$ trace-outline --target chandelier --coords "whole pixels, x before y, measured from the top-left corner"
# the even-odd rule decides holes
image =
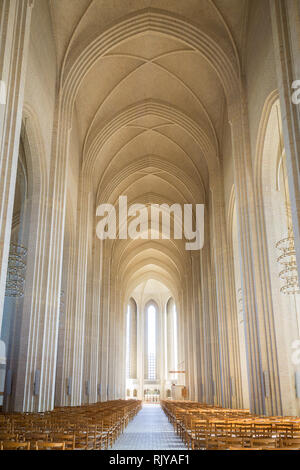
[[[280,129],[279,118],[279,111],[277,106],[277,116],[278,134],[280,137],[280,147],[282,163],[283,177],[283,181],[285,197],[288,232],[287,237],[280,240],[276,243],[276,247],[282,254],[277,258],[277,262],[284,268],[279,273],[279,278],[284,281],[284,284],[279,291],[288,295],[294,295],[300,293],[295,246],[295,242],[293,230],[292,216],[290,200],[287,180],[286,167],[284,156],[284,151]]]
[[[25,270],[26,266],[26,260],[27,250],[24,246],[14,243],[10,243],[10,249],[8,263],[6,285],[6,290],[5,295],[9,297],[22,297],[24,294]]]
[[[284,285],[281,287],[280,292],[290,295],[300,294],[296,256],[295,243],[294,236],[290,232],[288,237],[280,240],[276,245],[276,248],[280,250],[282,254],[278,257],[277,262],[282,265],[284,269],[279,272],[279,278],[284,281]]]

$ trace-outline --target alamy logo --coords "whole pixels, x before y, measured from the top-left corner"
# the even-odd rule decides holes
[[[152,204],[149,206],[142,204],[134,204],[128,207],[127,196],[120,196],[118,203],[118,230],[117,227],[117,213],[115,207],[111,204],[102,204],[97,207],[96,216],[103,218],[97,223],[96,229],[96,233],[99,239],[103,240],[108,239],[156,239],[171,239],[171,217],[173,221],[173,238],[189,240],[185,244],[185,250],[199,250],[203,248],[204,242],[204,204],[196,204],[193,212],[193,204],[174,204],[170,206],[167,204]]]
[[[300,104],[300,80],[295,80],[292,84],[292,88],[296,90],[296,91],[293,92],[292,96],[292,100],[293,104],[298,105]]]

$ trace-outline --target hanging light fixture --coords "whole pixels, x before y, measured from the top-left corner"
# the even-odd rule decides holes
[[[276,244],[276,248],[280,250],[282,254],[281,254],[277,260],[284,268],[279,274],[279,278],[283,280],[286,283],[281,287],[280,292],[287,294],[294,295],[300,293],[297,265],[296,257],[295,242],[293,234],[289,231],[289,236],[281,240]]]
[[[288,230],[287,237],[282,239],[277,242],[276,247],[282,254],[277,258],[277,262],[284,268],[279,273],[279,278],[284,281],[284,284],[279,291],[288,295],[294,295],[300,293],[295,246],[295,241],[293,232],[291,208],[289,201],[289,194],[287,186],[286,171],[284,162],[282,160],[283,178],[286,206],[286,211]],[[278,107],[277,109],[277,114],[278,130],[280,138],[281,154],[283,160],[283,148],[279,124]]]
[[[5,295],[9,297],[23,297],[24,293],[25,274],[26,262],[27,249],[23,246],[15,243],[10,243],[10,249],[8,263],[7,275],[6,284],[6,290]]]

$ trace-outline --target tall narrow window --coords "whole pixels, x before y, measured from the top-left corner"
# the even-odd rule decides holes
[[[174,380],[178,379],[178,374],[174,371],[177,371],[179,366],[178,361],[178,327],[177,320],[178,316],[177,314],[176,305],[173,298],[170,298],[167,303],[166,308],[166,353],[167,361],[166,368],[167,366],[168,376],[169,380]]]
[[[176,306],[174,302],[173,315],[174,334],[173,342],[174,340],[174,360],[175,370],[179,369],[178,368],[178,350],[177,331],[177,315]],[[178,374],[175,374],[175,378],[178,378]]]
[[[126,377],[129,378],[130,376],[130,306],[128,305],[126,317]]]
[[[156,310],[154,306],[149,306],[148,311],[148,368],[148,380],[156,380]]]

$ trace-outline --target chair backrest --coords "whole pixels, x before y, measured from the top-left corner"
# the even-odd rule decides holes
[[[0,432],[0,441],[17,441],[18,439],[18,434],[12,433],[10,433]]]
[[[1,444],[1,450],[30,450],[30,443],[28,442],[20,442],[6,441],[2,441]]]
[[[39,442],[39,441],[35,443],[35,450],[65,450],[65,443],[63,442]]]

